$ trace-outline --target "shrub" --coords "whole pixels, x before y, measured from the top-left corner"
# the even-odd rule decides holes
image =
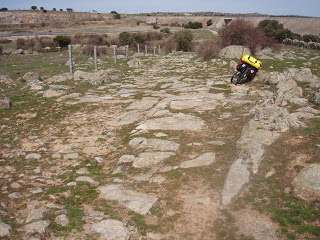
[[[0,48],[0,55],[3,55],[3,49],[1,45]]]
[[[91,44],[97,46],[103,45],[105,44],[105,40],[103,36],[102,35],[92,34],[93,35],[89,35],[88,44]]]
[[[222,46],[236,45],[240,45],[247,46],[253,53],[264,45],[264,47],[273,47],[274,41],[266,36],[261,30],[260,28],[256,27],[249,21],[242,19],[236,19],[231,21],[228,25],[219,30],[219,35],[221,36]]]
[[[8,8],[1,8],[0,10],[1,12],[6,11],[8,11]]]
[[[293,33],[293,32],[288,29],[284,28],[282,24],[276,20],[269,20],[267,19],[260,22],[259,21],[258,27],[267,35],[265,36],[271,37],[277,39],[278,42],[282,42],[285,38],[295,39],[299,39],[301,36],[298,34]]]
[[[113,15],[113,18],[116,19],[121,19],[121,15],[118,13],[117,13]]]
[[[53,40],[59,47],[64,48],[68,46],[71,42],[71,41],[70,37],[61,35],[57,35],[54,39],[53,37]]]
[[[308,42],[312,41],[313,42],[319,42],[319,40],[320,40],[318,36],[310,34],[306,34],[308,35],[303,35],[303,41]]]
[[[54,45],[54,43],[52,39],[48,37],[41,37],[39,40],[40,46],[43,48],[49,47],[53,47]]]
[[[184,51],[186,52],[191,50],[192,49],[192,45],[193,35],[191,31],[187,30],[183,30],[183,31],[176,32],[174,35],[174,40],[176,41],[177,45],[177,50],[180,51]]]
[[[184,28],[187,29],[199,29],[203,27],[203,26],[201,22],[193,22],[189,21],[185,26],[184,24]]]
[[[165,29],[161,29],[160,32],[166,35],[170,35],[171,33],[170,29],[168,28],[163,28]]]
[[[222,47],[221,43],[220,41],[208,40],[207,40],[200,43],[199,42],[195,48],[195,49],[197,56],[197,58],[199,58],[204,61],[207,61],[212,59],[218,56]]]
[[[119,34],[119,42],[120,46],[131,45],[133,41],[131,37],[130,33],[126,32],[123,32]]]
[[[162,33],[156,32],[147,32],[146,34],[145,32],[145,37],[146,41],[150,41],[161,40],[163,36]]]
[[[77,44],[81,43],[81,39],[82,40],[84,35],[83,34],[82,32],[76,32],[71,39],[71,43],[73,44]]]
[[[207,21],[207,26],[211,26],[213,24],[212,19],[211,19]]]
[[[133,39],[135,43],[144,43],[146,39],[145,37],[146,36],[140,33],[135,33],[137,34],[133,34]]]
[[[87,55],[92,56],[94,55],[94,45],[90,44],[88,46],[87,44],[85,48],[83,48],[83,53]],[[97,47],[97,56],[101,56],[102,54],[106,54],[107,51],[106,48]]]
[[[153,24],[153,28],[155,29],[159,29],[160,28],[157,24]]]
[[[26,40],[22,38],[18,38],[17,41],[16,46],[17,44],[16,48],[18,49],[29,50],[29,49],[34,50],[35,43],[34,39],[30,39]]]
[[[162,43],[161,46],[163,50],[163,52],[168,53],[172,53],[172,51],[176,50],[177,46],[177,44],[174,39],[174,37],[173,39],[172,37],[168,39],[167,42]]]

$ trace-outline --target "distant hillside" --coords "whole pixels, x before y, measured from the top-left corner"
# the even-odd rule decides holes
[[[130,19],[151,24],[156,23],[162,26],[166,26],[181,25],[190,21],[195,21],[202,22],[205,27],[207,21],[212,18],[213,24],[209,29],[215,29],[220,28],[225,19],[231,19],[241,17],[250,20],[256,25],[262,20],[267,19],[274,19],[283,23],[285,28],[287,28],[296,33],[302,34],[309,34],[320,35],[320,18],[304,17],[293,16],[279,17],[278,16],[272,17],[259,14],[234,14],[230,15],[221,13],[156,13],[152,14],[121,14],[122,18],[123,24],[127,24],[127,21]],[[10,26],[16,26],[30,28],[36,28],[44,25],[49,26],[63,28],[78,22],[87,21],[103,21],[112,19],[112,14],[98,14],[92,13],[72,12],[74,13],[55,11],[48,11],[46,14],[41,11],[8,11],[6,12],[0,12],[0,27],[10,28]]]

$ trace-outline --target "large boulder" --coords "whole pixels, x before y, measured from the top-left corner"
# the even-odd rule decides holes
[[[318,200],[320,197],[320,164],[313,164],[308,167],[308,168],[301,171],[294,180],[293,183],[294,187],[294,191],[296,195],[304,199],[309,201]]]
[[[93,72],[86,72],[79,70],[77,70],[74,74],[74,80],[79,81],[86,83],[92,84],[93,85],[97,85],[101,84],[105,82],[109,82],[115,80],[116,80],[120,77],[121,73],[121,71],[117,69],[113,68],[110,69],[97,71]]]
[[[24,74],[23,78],[27,83],[38,82],[40,79],[40,77],[38,73],[32,72],[28,72]]]
[[[0,109],[7,108],[11,108],[12,106],[12,104],[9,98],[4,95],[0,95]]]
[[[235,58],[239,59],[245,54],[249,54],[250,56],[251,52],[250,49],[246,47],[239,45],[233,45],[226,47],[221,50],[219,56],[223,58]]]
[[[8,85],[13,83],[13,80],[7,75],[1,74],[0,77],[0,84],[4,84]]]
[[[68,80],[73,79],[73,77],[71,73],[64,73],[62,74],[56,75],[52,77],[47,79],[48,80],[44,80],[48,83],[58,83],[63,82]]]

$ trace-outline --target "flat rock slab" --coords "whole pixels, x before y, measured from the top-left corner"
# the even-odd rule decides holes
[[[95,182],[91,177],[87,176],[80,176],[75,180],[78,182],[82,182],[95,183]]]
[[[141,118],[142,114],[138,111],[135,110],[128,112],[124,114],[119,117],[108,123],[108,125],[115,126],[122,126],[126,125],[131,124],[137,121]]]
[[[294,187],[294,191],[296,195],[308,201],[312,201],[315,200],[320,199],[320,164],[312,164],[306,169],[302,170],[294,180],[293,183]]]
[[[269,221],[269,220],[262,217],[256,212],[252,211],[245,210],[235,213],[236,225],[239,230],[239,233],[249,237],[253,237],[256,240],[277,240],[276,231],[277,230],[273,223]]]
[[[140,153],[136,159],[135,157],[135,159],[132,166],[136,168],[140,168],[149,167],[153,165],[157,164],[175,155],[175,153],[169,152],[142,152],[144,153]]]
[[[39,220],[41,221],[34,222],[24,226],[22,229],[24,231],[28,233],[37,233],[44,234],[49,225],[50,225],[50,221],[48,220]]]
[[[210,165],[215,162],[215,153],[209,152],[207,153],[205,153],[194,159],[181,163],[180,168],[188,168],[197,167],[206,166]]]
[[[129,142],[129,146],[130,146],[137,149],[141,149],[157,151],[176,151],[179,149],[180,145],[180,144],[177,143],[172,141],[157,139],[136,138],[135,138]]]
[[[125,109],[132,110],[147,110],[151,108],[158,102],[158,98],[149,97],[145,97],[141,100],[134,102]]]
[[[100,222],[96,223],[91,226],[91,230],[92,230],[102,235],[103,238],[109,240],[125,240],[129,239],[130,235],[129,231],[128,230],[124,225],[123,223],[117,220],[107,219],[109,220],[104,220]]]
[[[194,108],[197,110],[212,110],[216,108],[218,102],[214,99],[210,99],[202,98],[200,99],[193,99],[181,100],[177,100],[170,102],[170,108],[174,110],[181,110]]]
[[[152,194],[146,194],[124,189],[121,185],[113,184],[111,185],[105,186],[98,188],[98,192],[99,190],[101,194],[101,197],[106,199],[109,200],[113,200],[118,201],[128,208],[140,214],[144,215],[149,212],[149,211],[155,202],[157,201],[158,197]]]
[[[225,206],[229,205],[232,201],[241,191],[249,181],[250,172],[248,171],[247,166],[246,164],[242,163],[242,159],[237,159],[232,165],[230,169],[226,179],[224,185],[221,195],[221,206]]]
[[[205,122],[201,119],[197,117],[189,115],[182,114],[183,118],[180,114],[176,114],[179,116],[168,117],[158,118],[147,120],[141,123],[137,128],[137,129],[150,130],[184,130],[195,131],[199,131],[202,129],[205,124]]]
[[[37,153],[30,153],[32,154],[28,154],[25,158],[27,160],[37,160],[41,158],[41,155]]]

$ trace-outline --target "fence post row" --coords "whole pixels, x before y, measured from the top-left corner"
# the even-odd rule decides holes
[[[140,48],[139,44],[137,44],[138,54],[140,53]]]
[[[69,61],[70,73],[73,74],[73,69],[72,54],[72,46],[70,45],[68,45],[69,55]]]
[[[161,47],[162,46],[158,45],[159,56],[161,53]]]
[[[97,57],[97,49],[95,45],[94,48],[94,56],[95,70],[98,70]]]
[[[147,54],[147,45],[145,45],[145,54]]]

